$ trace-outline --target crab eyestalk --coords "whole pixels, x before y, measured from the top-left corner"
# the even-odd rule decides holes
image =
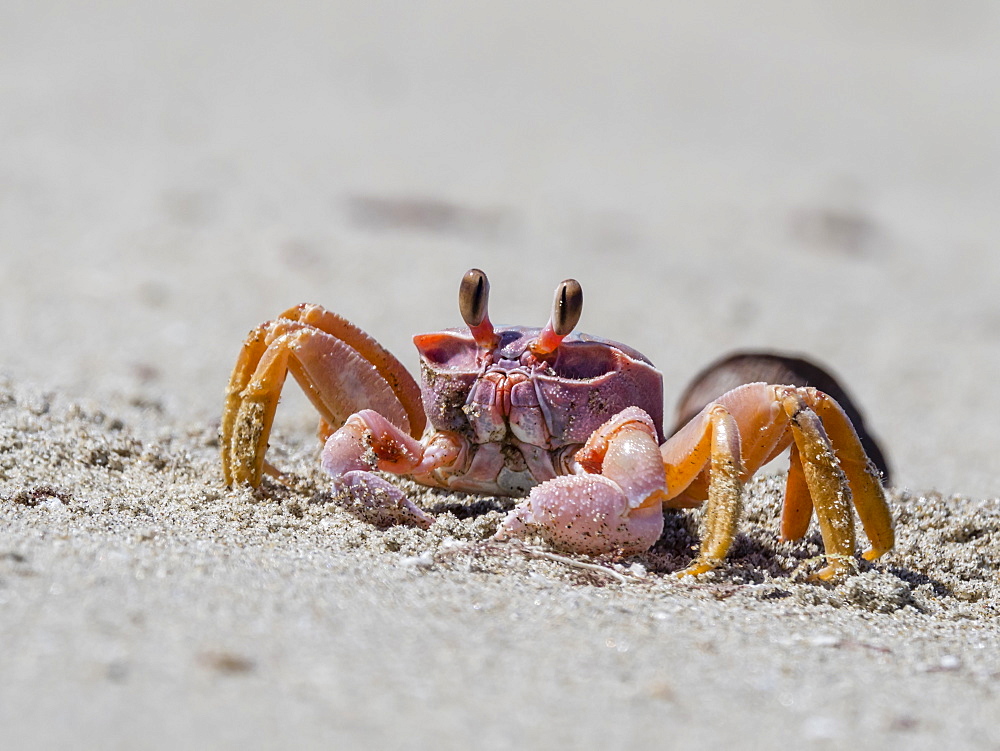
[[[488,315],[489,282],[484,272],[478,269],[470,269],[462,279],[459,292],[459,306],[462,317],[480,348],[488,350],[495,349],[499,341]]]
[[[552,313],[547,325],[540,333],[537,340],[530,345],[531,351],[537,356],[543,357],[550,354],[556,350],[564,338],[570,334],[577,324],[582,313],[583,297],[581,285],[575,279],[567,279],[560,283],[556,290]]]

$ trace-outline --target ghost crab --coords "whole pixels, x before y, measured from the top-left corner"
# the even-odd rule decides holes
[[[805,534],[815,509],[828,562],[815,576],[826,580],[855,570],[854,504],[872,546],[863,557],[873,560],[894,546],[892,519],[880,479],[844,409],[831,396],[810,386],[744,383],[709,401],[682,427],[664,441],[662,376],[642,354],[622,344],[573,332],[582,311],[582,291],[573,279],[559,284],[550,320],[544,328],[493,327],[487,312],[489,285],[484,273],[473,268],[464,276],[458,297],[465,327],[414,336],[421,361],[422,389],[393,355],[347,320],[316,305],[301,304],[253,330],[246,339],[230,380],[221,425],[222,461],[226,483],[260,484],[263,473],[278,474],[265,460],[268,437],[285,377],[290,372],[319,411],[322,463],[337,490],[365,506],[382,523],[403,523],[426,527],[435,521],[374,470],[408,476],[420,483],[467,492],[528,496],[502,522],[495,538],[542,537],[555,547],[584,554],[635,554],[649,550],[663,531],[663,508],[688,508],[707,502],[700,552],[682,575],[712,570],[728,553],[741,515],[743,485],[758,469],[789,447],[790,459],[782,516],[782,539],[796,539]]]

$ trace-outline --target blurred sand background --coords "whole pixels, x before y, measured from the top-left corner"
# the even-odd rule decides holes
[[[730,742],[765,748],[782,739],[870,748],[877,742],[997,748],[997,593],[987,588],[959,598],[962,575],[995,587],[999,488],[1000,253],[1000,9],[993,3],[462,3],[7,3],[0,5],[0,354],[9,462],[0,474],[0,731],[24,747],[280,747],[548,747],[598,741],[611,748]],[[557,281],[577,277],[587,297],[580,329],[634,345],[664,371],[668,407],[692,374],[726,350],[753,347],[808,353],[840,374],[889,452],[903,504],[932,518],[957,493],[958,528],[988,517],[992,526],[953,540],[962,561],[940,591],[911,557],[933,540],[918,537],[854,596],[797,583],[772,604],[765,593],[716,596],[748,573],[719,572],[704,589],[677,587],[647,559],[657,583],[600,585],[538,560],[453,568],[426,557],[442,541],[371,533],[293,495],[275,504],[221,487],[211,446],[225,382],[245,332],[298,301],[319,302],[349,317],[413,366],[412,333],[457,325],[456,284],[471,265],[490,274],[494,321],[542,325]],[[291,388],[279,416],[278,455],[308,475],[315,418]],[[128,480],[94,471],[124,432],[143,447],[125,452]],[[193,496],[234,528],[210,533],[189,518]],[[322,534],[325,523],[368,542],[343,550]],[[271,520],[240,523],[240,507]],[[941,602],[921,602],[923,585]]]

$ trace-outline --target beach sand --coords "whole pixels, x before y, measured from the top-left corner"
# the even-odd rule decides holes
[[[1000,393],[992,384],[1000,365],[998,87],[1000,16],[993,5],[842,4],[813,13],[782,4],[624,4],[611,12],[592,4],[510,4],[492,11],[432,3],[300,3],[247,7],[227,4],[7,6],[0,12],[0,585],[0,743],[9,748],[414,748],[689,747],[1000,748],[1000,501]],[[268,454],[294,481],[231,491],[221,481],[217,432],[224,386],[246,331],[299,301],[319,302],[351,318],[415,369],[411,334],[460,324],[455,295],[463,271],[475,265],[491,275],[493,320],[541,326],[558,280],[577,277],[587,297],[580,329],[636,346],[664,372],[668,408],[698,369],[732,348],[805,352],[834,369],[860,404],[893,465],[897,548],[836,587],[806,581],[822,551],[816,530],[796,544],[776,541],[783,466],[751,483],[744,529],[724,567],[691,581],[674,578],[697,543],[698,512],[668,512],[666,533],[649,553],[621,560],[555,556],[546,547],[488,541],[511,501],[406,489],[439,520],[430,530],[373,527],[336,501],[318,465],[314,412],[289,384]]]

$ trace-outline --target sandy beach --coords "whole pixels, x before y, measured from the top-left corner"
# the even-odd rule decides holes
[[[1000,14],[991,3],[842,3],[821,9],[779,3],[623,4],[514,3],[491,9],[444,3],[302,3],[283,4],[6,4],[0,11],[0,701],[0,746],[7,748],[643,748],[804,745],[809,748],[1000,748],[1000,418],[1000,347],[999,88]],[[751,483],[745,525],[726,566],[691,581],[672,576],[690,560],[701,512],[667,512],[665,534],[649,553],[621,560],[555,556],[546,547],[489,541],[511,500],[405,489],[439,520],[430,530],[374,527],[337,502],[319,465],[314,411],[291,383],[283,396],[268,457],[294,480],[255,491],[224,487],[217,434],[224,388],[245,332],[299,301],[318,302],[352,319],[416,370],[412,334],[461,324],[455,298],[461,274],[474,265],[490,274],[494,321],[542,326],[557,282],[578,278],[586,298],[580,329],[637,347],[663,371],[668,415],[688,379],[721,353],[751,347],[807,354],[830,367],[852,392],[890,458],[897,548],[836,587],[806,581],[823,549],[815,529],[800,543],[778,542],[783,464]]]

